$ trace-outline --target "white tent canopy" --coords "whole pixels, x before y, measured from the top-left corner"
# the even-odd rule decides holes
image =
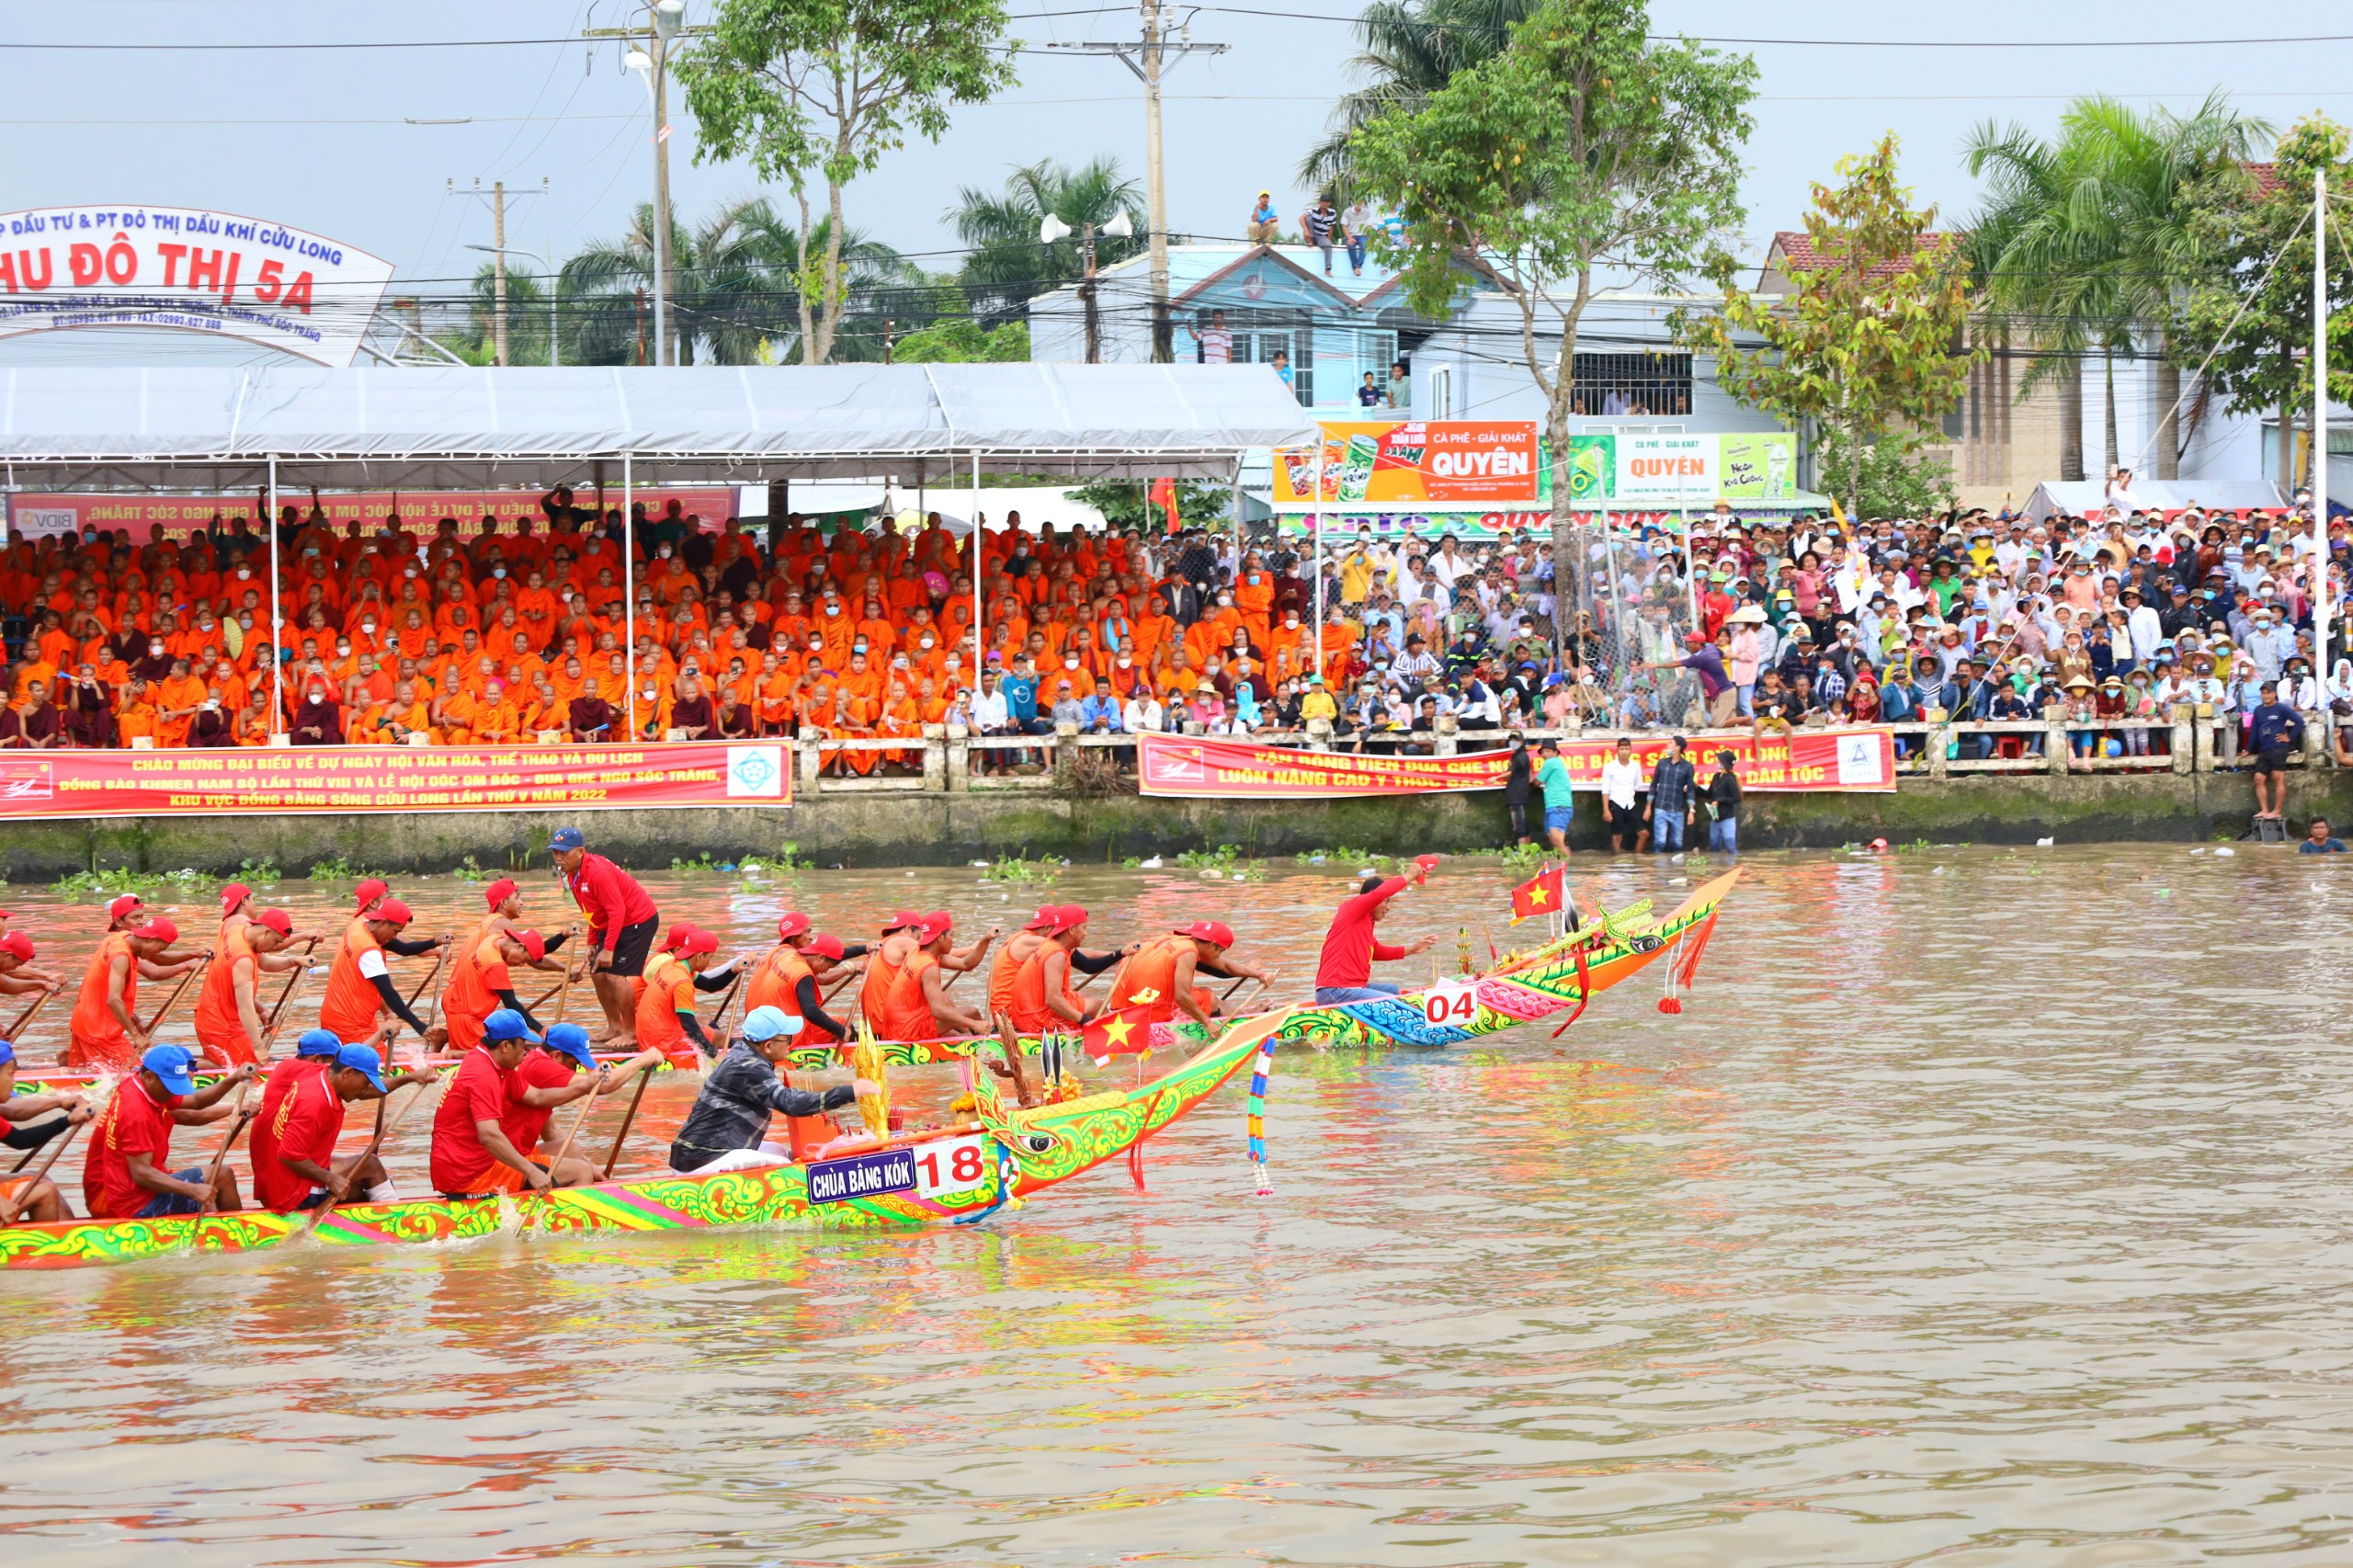
[[[726,483],[889,472],[904,485],[951,486],[974,471],[1097,477],[1230,477],[1241,450],[1312,441],[1316,429],[1270,368],[1261,365],[859,364],[817,367],[557,368],[17,368],[0,372],[0,458],[10,488],[244,490],[267,483],[273,459],[280,487],[399,488],[618,484],[626,454],[636,483]]]

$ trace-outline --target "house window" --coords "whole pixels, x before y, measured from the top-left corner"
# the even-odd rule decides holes
[[[1314,339],[1312,319],[1302,312],[1248,307],[1225,307],[1226,321],[1233,339],[1234,363],[1272,363],[1279,349],[1286,354],[1291,369],[1294,394],[1301,404],[1313,403]]]
[[[1571,414],[1586,417],[1640,417],[1688,415],[1691,412],[1692,383],[1690,354],[1678,352],[1579,353],[1575,355]]]
[[[1439,420],[1452,418],[1454,407],[1451,388],[1451,367],[1440,365],[1433,368],[1429,372],[1428,382],[1429,418]]]

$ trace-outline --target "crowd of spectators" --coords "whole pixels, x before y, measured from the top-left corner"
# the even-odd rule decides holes
[[[1915,520],[1743,519],[1723,507],[1688,529],[1656,520],[1581,530],[1583,592],[1556,603],[1549,529],[1483,541],[1358,528],[1327,538],[1321,592],[1302,542],[1195,528],[1172,533],[1029,527],[1016,511],[981,533],[976,619],[972,541],[931,517],[917,529],[703,522],[676,509],[624,522],[559,488],[526,516],[365,528],[288,506],[277,524],[286,618],[278,647],[269,639],[268,538],[245,517],[222,521],[185,540],[134,541],[102,531],[12,544],[0,558],[10,663],[0,747],[587,744],[796,735],[914,740],[937,724],[1002,737],[1163,731],[1290,735],[1323,719],[1343,748],[1427,752],[1441,729],[1761,728],[1941,719],[2083,719],[2070,746],[2162,753],[2175,704],[2192,703],[2222,725],[2225,748],[2270,749],[2258,710],[2353,713],[2353,660],[2322,661],[2313,648],[2310,522],[2301,513],[2025,518],[1973,512]],[[827,752],[828,770],[858,773],[920,765],[915,752],[872,746]],[[1970,734],[1984,754],[2010,741]]]

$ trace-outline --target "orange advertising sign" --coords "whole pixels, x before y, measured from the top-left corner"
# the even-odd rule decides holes
[[[1323,502],[1377,506],[1409,506],[1418,503],[1533,503],[1540,493],[1538,432],[1533,421],[1323,422],[1321,494]],[[1278,449],[1274,464],[1274,498],[1278,508],[1313,504],[1318,490],[1317,448]]]

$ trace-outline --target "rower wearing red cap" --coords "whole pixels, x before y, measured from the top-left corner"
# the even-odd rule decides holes
[[[1214,993],[1196,982],[1201,975],[1269,981],[1265,972],[1230,955],[1235,937],[1230,926],[1216,920],[1197,920],[1142,945],[1115,980],[1104,1012],[1146,1006],[1152,1022],[1173,1022],[1180,1012],[1212,1030],[1219,1002]]]
[[[89,962],[69,1025],[69,1047],[64,1060],[67,1065],[127,1072],[153,1042],[136,1013],[138,981],[174,979],[188,972],[200,961],[195,955],[167,960],[165,953],[178,937],[177,926],[168,919],[157,918],[130,929],[110,929]]]
[[[592,981],[607,1017],[608,1028],[597,1041],[618,1050],[634,1049],[635,981],[643,974],[660,926],[658,908],[641,885],[611,860],[585,850],[584,834],[574,826],[559,828],[550,840],[552,856],[568,889],[585,916]]]
[[[813,932],[808,915],[790,911],[779,919],[779,944],[762,958],[748,976],[745,1017],[763,1006],[773,1006],[802,1022],[796,1044],[832,1044],[848,1037],[849,1026],[826,1012],[819,983],[867,955],[865,944],[845,945],[836,937]]]
[[[512,967],[521,964],[550,972],[563,973],[564,963],[548,957],[568,938],[568,932],[547,937],[520,925],[522,901],[519,887],[512,878],[501,878],[484,887],[485,918],[458,945],[440,1004],[452,1051],[468,1051],[480,1040],[482,1021],[502,1006],[517,1011],[535,1032],[542,1027],[513,992]]]
[[[236,883],[222,892],[227,909],[213,962],[199,988],[194,1019],[195,1033],[203,1056],[218,1065],[268,1061],[275,1028],[264,1015],[257,994],[262,972],[282,972],[303,962],[297,955],[280,952],[292,939],[292,919],[284,909],[272,908],[248,915],[244,907],[251,894]],[[244,896],[233,904],[229,900],[232,892]]]
[[[378,1035],[386,1013],[407,1026],[431,1047],[439,1044],[444,1031],[429,1030],[401,995],[391,975],[387,952],[411,957],[440,946],[446,938],[405,939],[399,934],[412,923],[413,915],[404,903],[376,891],[382,883],[362,883],[358,914],[347,926],[342,944],[331,964],[320,1014],[320,1025],[347,1043],[365,1043]]]
[[[1029,1034],[1041,1033],[1085,1022],[1108,1005],[1099,998],[1093,1008],[1072,989],[1068,982],[1077,963],[1089,916],[1083,905],[1051,906],[1051,921],[1040,934],[1042,939],[1021,963],[1013,979],[1006,1013],[1017,1031]],[[1128,955],[1115,953],[1101,956],[1106,966]]]
[[[1366,877],[1357,893],[1342,902],[1333,920],[1318,962],[1315,1000],[1324,1005],[1375,1001],[1398,994],[1402,986],[1393,983],[1375,983],[1370,979],[1371,962],[1397,960],[1428,950],[1438,938],[1427,935],[1402,946],[1382,944],[1374,927],[1389,912],[1391,900],[1408,886],[1423,886],[1438,860],[1435,856],[1418,857],[1415,876]]]
[[[999,929],[994,927],[977,942],[963,949],[951,949],[952,915],[944,909],[925,914],[913,929],[913,949],[894,977],[881,1018],[868,1016],[879,1038],[912,1040],[979,1033],[987,1027],[986,1019],[957,1004],[946,992],[946,975],[976,968]]]
[[[53,974],[31,967],[36,956],[35,945],[23,932],[9,932],[0,937],[0,994],[21,994],[38,992],[52,992],[62,988],[62,981]]]
[[[1074,916],[1083,928],[1087,914],[1081,905],[1042,905],[1031,920],[1005,942],[991,968],[988,1009],[991,1019],[1011,1016],[1015,983],[1022,966],[1055,940],[1056,934]],[[1068,967],[1083,974],[1094,975],[1128,960],[1140,950],[1141,944],[1131,943],[1120,949],[1093,954],[1073,944],[1066,948]]]
[[[705,1035],[698,1012],[699,981],[712,966],[719,944],[714,935],[684,923],[676,923],[662,950],[650,958],[635,985],[634,1028],[637,1046],[659,1051],[676,1069],[694,1071],[704,1065],[700,1052],[718,1055],[718,1049]]]

